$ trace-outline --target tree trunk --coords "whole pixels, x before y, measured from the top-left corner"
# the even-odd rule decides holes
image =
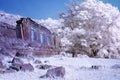
[[[73,52],[72,55],[72,57],[77,57],[77,53],[75,52]]]

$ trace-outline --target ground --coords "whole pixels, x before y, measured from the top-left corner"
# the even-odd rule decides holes
[[[109,59],[93,58],[88,58],[84,57],[86,58],[78,57],[77,58],[67,57],[62,56],[58,55],[60,56],[55,56],[44,58],[46,57],[42,58],[36,58],[34,59],[39,59],[43,64],[47,64],[55,66],[61,66],[65,67],[66,73],[64,77],[64,78],[60,79],[62,78],[41,78],[39,77],[45,74],[47,70],[45,70],[34,68],[36,69],[32,72],[24,72],[20,71],[22,72],[8,73],[4,74],[0,74],[0,80],[120,80],[120,59]],[[33,63],[33,60],[28,61],[35,66],[37,65]]]

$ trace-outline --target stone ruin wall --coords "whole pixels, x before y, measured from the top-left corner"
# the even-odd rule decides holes
[[[26,55],[31,54],[39,56],[48,56],[58,54],[59,50],[58,48],[57,50],[57,47],[53,49],[52,48],[50,49],[42,48],[41,49],[40,44],[27,41],[21,40],[22,39],[17,39],[16,34],[16,27],[14,26],[12,26],[8,24],[4,23],[0,23],[0,53],[2,54],[11,56],[16,54],[18,52]]]

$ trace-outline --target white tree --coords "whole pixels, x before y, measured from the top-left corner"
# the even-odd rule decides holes
[[[67,7],[68,13],[64,14],[63,12],[60,16],[64,21],[64,27],[66,28],[70,28],[71,30],[71,34],[70,32],[63,37],[67,37],[69,41],[73,44],[70,49],[74,49],[75,53],[84,53],[90,56],[107,57],[114,57],[119,56],[120,38],[119,33],[120,35],[120,15],[119,10],[115,7],[114,7],[110,4],[106,4],[101,1],[97,0],[87,0],[81,3],[79,2],[74,2]]]
[[[36,20],[36,22],[46,27],[52,32],[58,34],[59,36],[63,35],[61,34],[63,30],[62,29],[62,23],[63,21],[61,19],[57,20],[50,18],[49,18],[45,20],[41,19],[43,20]]]

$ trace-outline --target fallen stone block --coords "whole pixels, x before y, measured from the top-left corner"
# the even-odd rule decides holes
[[[51,69],[49,69],[46,74],[46,77],[56,78],[57,77],[63,78],[65,75],[65,68],[61,66],[62,67],[58,67]]]
[[[22,64],[20,68],[22,71],[33,71],[34,70],[33,66],[29,63],[27,64]]]
[[[19,64],[14,64],[8,68],[11,69],[18,71],[21,69],[21,65]]]

